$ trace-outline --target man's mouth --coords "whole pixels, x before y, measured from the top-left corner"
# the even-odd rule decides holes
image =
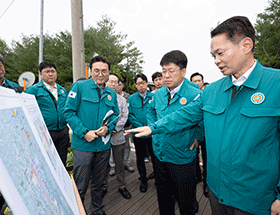
[[[219,66],[220,71],[223,73],[225,69],[225,66]]]

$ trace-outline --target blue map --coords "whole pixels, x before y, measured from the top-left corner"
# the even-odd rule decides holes
[[[0,139],[0,157],[13,182],[17,189],[30,214],[74,214],[60,189],[43,155],[30,127],[22,108],[13,108],[9,109],[0,109],[0,128],[1,132]]]

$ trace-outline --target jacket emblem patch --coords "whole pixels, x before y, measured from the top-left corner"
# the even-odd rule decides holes
[[[76,97],[76,93],[72,91],[71,90],[68,96],[72,98],[75,98]]]
[[[187,99],[184,97],[183,96],[180,100],[180,104],[183,105],[185,105],[187,103]]]
[[[263,93],[258,92],[254,94],[251,96],[251,102],[254,104],[261,104],[265,99],[265,97]]]

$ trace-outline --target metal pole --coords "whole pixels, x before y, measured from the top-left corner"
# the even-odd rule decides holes
[[[82,0],[71,0],[71,4],[72,22],[72,50],[73,70],[73,82],[78,81],[76,80],[85,76],[84,72],[85,64],[84,42],[83,31],[83,15]]]
[[[44,5],[44,0],[41,0],[41,14],[40,19],[41,17],[40,22],[40,30],[39,45],[39,65],[43,60],[43,21]],[[40,74],[39,76],[39,82],[41,79]]]

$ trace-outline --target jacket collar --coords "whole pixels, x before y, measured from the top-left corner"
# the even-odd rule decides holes
[[[262,75],[262,70],[263,66],[256,60],[256,65],[254,69],[248,78],[243,84],[245,86],[252,89],[257,89],[257,88],[259,85]]]
[[[174,99],[177,94],[181,97],[183,96],[182,93],[183,92],[185,91],[186,87],[186,82],[185,77],[183,81],[180,85],[181,85],[179,90],[177,91],[172,100]],[[162,87],[165,87],[164,92],[165,90],[164,95],[164,96],[168,97],[169,90],[168,89],[165,85]]]
[[[91,77],[90,80],[90,81],[93,89],[98,88],[100,87],[96,84],[96,83]],[[107,91],[108,87],[105,83],[105,89],[104,87],[103,93]]]
[[[8,85],[8,81],[4,76],[4,79],[2,85],[3,87],[4,85],[4,87]]]
[[[242,86],[253,89],[257,89],[258,86],[261,79],[262,74],[262,70],[263,66],[255,59],[256,61],[256,65],[252,72],[251,73],[248,78],[243,84]],[[230,75],[229,75],[226,77],[225,78],[223,86],[223,91],[226,91],[235,85],[232,83],[232,79]]]
[[[64,92],[64,88],[63,90],[62,87],[58,84],[56,82],[58,95],[64,94],[63,93],[68,93],[66,91]],[[38,83],[38,87],[42,87],[46,90],[49,91],[47,87],[45,85],[41,79]]]
[[[170,104],[168,105],[170,105],[178,100],[179,98],[184,97],[184,92],[187,90],[188,86],[186,82],[185,77],[183,81],[181,84],[179,91],[177,92],[176,93],[170,102]],[[164,91],[164,100],[166,100],[166,102],[165,102],[167,106],[168,100],[168,95],[169,91],[167,87],[165,85],[162,87],[166,87],[164,89],[165,93]]]
[[[144,103],[147,103],[145,102],[152,98],[152,94],[153,95],[148,89],[146,92],[146,96],[144,100]],[[141,96],[143,98],[140,94],[138,90],[136,93],[141,100]]]

